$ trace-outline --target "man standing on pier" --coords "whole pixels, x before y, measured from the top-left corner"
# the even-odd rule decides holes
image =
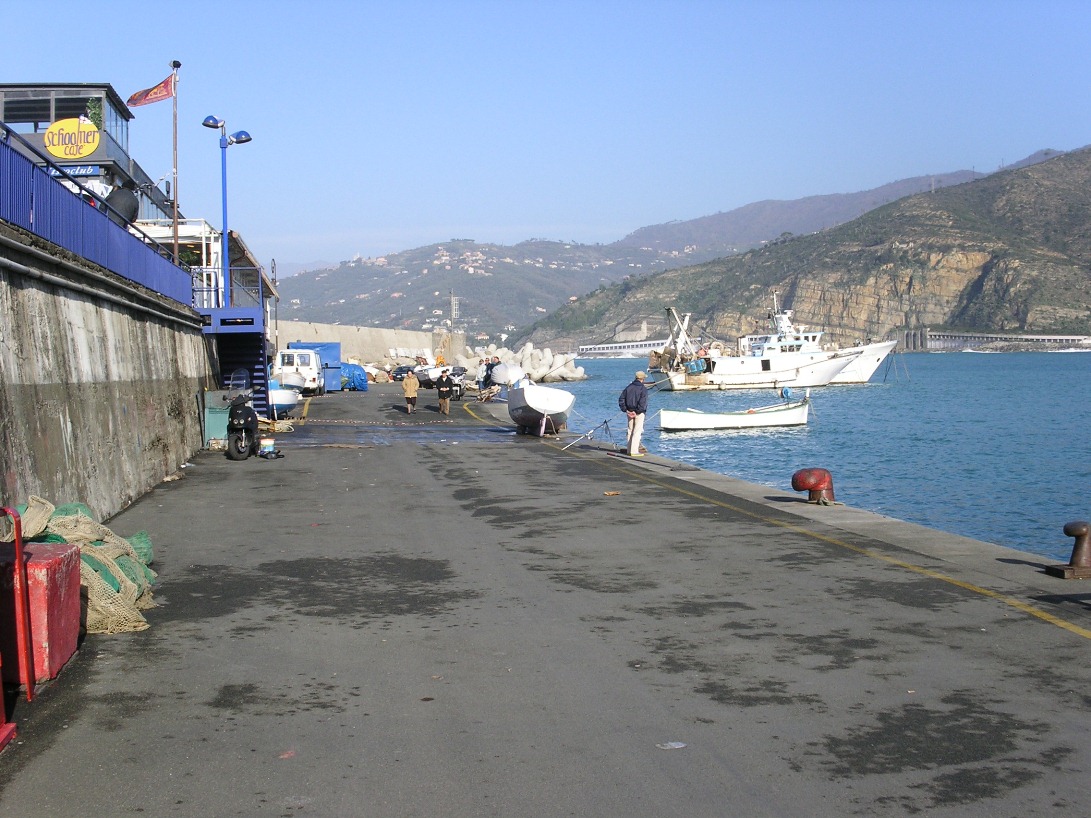
[[[648,399],[648,391],[644,384],[646,373],[638,370],[635,374],[635,379],[622,391],[618,401],[619,407],[626,415],[628,419],[627,430],[627,451],[630,457],[642,457],[640,442],[643,429]]]

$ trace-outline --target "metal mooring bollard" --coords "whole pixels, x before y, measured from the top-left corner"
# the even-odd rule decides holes
[[[1075,538],[1074,547],[1069,564],[1046,566],[1046,573],[1055,576],[1066,579],[1078,579],[1091,578],[1091,524],[1085,521],[1074,521],[1066,524],[1063,529],[1063,534]]]
[[[833,504],[835,500],[832,475],[828,470],[821,468],[800,469],[792,475],[792,486],[795,491],[809,491],[808,502],[825,505]]]

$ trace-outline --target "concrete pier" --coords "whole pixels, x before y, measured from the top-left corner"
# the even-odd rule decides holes
[[[30,704],[7,697],[20,735],[0,756],[0,815],[613,816],[1018,816],[1090,814],[1091,594],[1081,582],[1048,578],[1041,558],[844,507],[808,505],[804,495],[756,486],[653,456],[629,460],[604,442],[517,437],[502,405],[455,402],[449,417],[438,414],[434,392],[421,391],[420,412],[406,416],[397,383],[313,399],[293,432],[275,435],[284,459],[234,462],[204,451],[182,472],[106,524],[124,536],[145,528],[153,538],[160,581],[147,632],[87,638],[70,666]]]

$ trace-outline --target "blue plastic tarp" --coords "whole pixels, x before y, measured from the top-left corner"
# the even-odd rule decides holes
[[[321,360],[322,364],[324,383],[326,391],[337,391],[341,390],[342,373],[340,369],[341,346],[340,342],[314,342],[292,341],[287,344],[287,349],[307,349],[317,352]]]
[[[368,391],[368,380],[366,372],[361,365],[344,362],[340,362],[340,371],[343,388],[348,390],[363,391]]]

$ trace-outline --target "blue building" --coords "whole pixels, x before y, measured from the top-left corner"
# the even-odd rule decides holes
[[[238,369],[246,370],[254,389],[254,406],[261,414],[267,410],[267,366],[275,353],[266,337],[273,302],[278,296],[275,285],[237,232],[228,231],[228,259],[222,259],[222,233],[203,219],[186,218],[176,211],[168,180],[153,180],[129,154],[129,126],[134,114],[109,83],[0,84],[0,217],[137,283],[190,306],[200,315],[210,355],[224,385]],[[136,218],[127,226],[105,202],[110,193],[126,186],[135,192],[138,202]]]

